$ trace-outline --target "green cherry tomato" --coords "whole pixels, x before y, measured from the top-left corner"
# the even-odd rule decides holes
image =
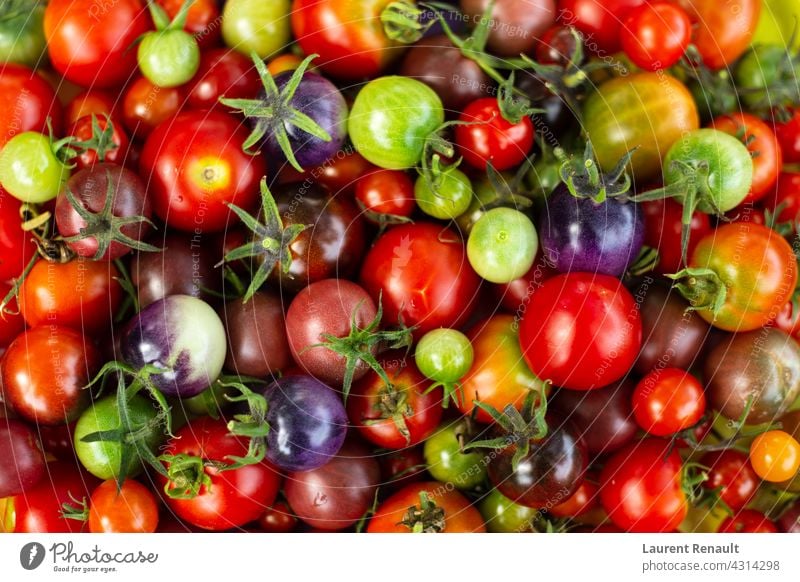
[[[0,185],[14,197],[26,203],[42,203],[55,198],[68,178],[70,172],[68,167],[58,159],[54,152],[50,139],[38,132],[24,132],[13,137],[0,151]]]
[[[666,186],[679,183],[687,178],[688,173],[695,175],[697,180],[697,209],[708,214],[728,211],[739,205],[747,195],[751,187],[753,171],[753,163],[746,146],[737,138],[721,131],[713,129],[699,129],[685,135],[671,146],[664,160],[664,182]]]
[[[459,381],[471,368],[474,357],[474,351],[471,343],[467,336],[455,329],[441,328],[426,333],[418,342],[415,353],[415,359],[418,369],[427,377],[435,382],[452,383]]]
[[[140,42],[137,55],[139,67],[143,75],[152,83],[157,86],[166,88],[180,86],[193,78],[199,67],[200,55],[199,47],[194,37],[183,30],[165,29],[165,30],[147,33]]]
[[[249,57],[251,52],[255,52],[260,58],[265,59],[283,50],[290,42],[290,0],[271,0],[267,2],[263,0],[227,0],[222,16],[222,36],[227,46]]]
[[[741,89],[740,94],[745,105],[750,109],[763,114],[768,114],[772,108],[782,106],[789,107],[793,105],[797,95],[797,77],[800,73],[800,63],[793,66],[787,66],[788,58],[786,48],[778,45],[759,45],[751,48],[744,54],[736,66],[734,76],[737,89]]]
[[[86,442],[82,439],[88,435],[101,431],[111,431],[120,428],[120,416],[115,395],[101,399],[83,413],[76,425],[74,435],[75,452],[82,465],[91,473],[101,479],[112,479],[121,474],[132,476],[141,470],[141,459],[135,448],[129,456],[128,466],[121,472],[121,443],[104,441]],[[154,420],[157,414],[155,405],[141,396],[134,396],[128,402],[131,428],[135,431],[142,430],[143,445],[148,446],[151,451],[159,444],[162,434]]]
[[[480,217],[471,230],[467,244],[467,253],[470,264],[479,275],[488,281],[495,283],[508,283],[524,275],[532,265],[538,249],[538,236],[532,221],[523,213],[514,209],[501,207],[490,210]]]
[[[442,175],[437,186],[433,190],[423,175],[419,176],[415,184],[414,192],[416,201],[423,212],[437,219],[448,220],[456,218],[466,211],[470,204],[473,193],[470,180],[464,173],[457,169],[452,169]]]
[[[539,514],[539,510],[519,505],[493,488],[480,502],[478,508],[486,523],[487,531],[494,533],[517,533],[533,531],[535,521]]]
[[[365,85],[357,95],[350,114],[348,129],[350,137],[357,151],[370,162],[382,168],[397,170],[412,168],[421,161],[425,139],[444,122],[444,112],[441,100],[431,88],[419,81],[407,77],[387,76],[372,81]]]
[[[450,483],[457,488],[463,490],[471,490],[485,482],[487,471],[487,464],[483,462],[484,455],[478,451],[461,452],[462,444],[459,440],[459,434],[466,434],[466,424],[464,420],[447,426],[443,426],[435,433],[425,441],[423,451],[428,470],[435,479],[443,483]]]
[[[0,63],[15,63],[35,67],[46,48],[46,42],[43,27],[43,20],[45,8],[44,3],[38,4],[31,8],[27,6],[22,9],[16,8],[12,2],[7,3],[9,13],[3,13],[4,7],[0,8]],[[21,2],[17,2],[18,7]]]

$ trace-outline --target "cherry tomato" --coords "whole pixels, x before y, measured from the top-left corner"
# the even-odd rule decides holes
[[[654,71],[668,68],[677,63],[683,55],[691,40],[692,25],[688,15],[681,7],[665,2],[654,2],[636,7],[628,12],[621,29],[621,46],[633,63],[643,69]]]
[[[205,49],[215,46],[221,38],[220,13],[217,0],[194,0],[188,11],[185,24],[183,29],[194,36],[200,48]],[[173,19],[178,13],[185,0],[156,0],[159,5],[163,7],[168,16]]]
[[[128,80],[136,69],[136,50],[128,50],[137,39],[151,28],[150,19],[143,3],[139,0],[117,0],[113,2],[99,2],[95,0],[53,0],[48,3],[45,13],[44,28],[51,62],[56,71],[72,82],[85,87],[115,87]]]
[[[182,113],[160,125],[147,139],[140,162],[142,173],[150,178],[149,188],[152,195],[155,213],[173,228],[195,233],[221,231],[229,224],[231,213],[227,205],[231,203],[250,211],[259,201],[259,181],[266,172],[264,157],[247,155],[241,148],[249,134],[236,118],[219,111]]]
[[[783,171],[779,175],[775,189],[775,193],[765,197],[761,201],[765,208],[776,213],[776,219],[778,223],[787,222],[793,225],[794,230],[796,230],[796,225],[800,220],[800,172]]]
[[[25,419],[45,425],[53,425],[67,423],[77,418],[89,402],[89,393],[84,388],[94,376],[100,364],[100,354],[87,337],[71,329],[54,325],[46,325],[30,329],[18,336],[6,351],[2,364],[2,392],[4,401]]]
[[[7,312],[0,313],[0,353],[2,353],[2,349],[8,346],[25,328],[25,321],[21,313],[18,312],[16,298],[13,298],[7,307]],[[0,297],[4,297],[10,292],[11,286],[0,281]]]
[[[111,322],[122,300],[122,288],[116,278],[120,276],[117,267],[111,263],[92,261],[81,256],[65,264],[53,263],[43,260],[36,263],[22,285],[19,298],[21,311],[28,325],[58,324],[87,332],[109,332]]]
[[[355,198],[360,207],[364,210],[368,219],[379,224],[382,220],[391,221],[393,217],[409,218],[413,212],[415,207],[414,184],[406,172],[396,170],[377,169],[359,178],[355,184]]]
[[[681,246],[682,216],[683,206],[672,198],[643,202],[641,206],[645,222],[645,245],[657,249],[659,253],[659,262],[655,270],[659,273],[674,273],[681,269],[683,265]],[[696,210],[692,215],[690,226],[689,241],[687,254],[690,255],[701,238],[711,231],[709,215]]]
[[[379,505],[367,528],[367,533],[411,533],[415,531],[434,533],[461,533],[484,532],[485,526],[482,517],[476,508],[461,493],[438,482],[426,482],[409,484]],[[423,507],[422,492],[427,498],[427,507]]]
[[[255,98],[261,88],[261,83],[250,59],[240,53],[223,48],[206,51],[202,53],[198,71],[189,86],[187,100],[190,107],[196,109],[212,109],[217,106],[220,97],[232,98],[251,99]]]
[[[761,0],[727,0],[722,10],[718,0],[678,0],[678,4],[687,11],[695,27],[692,41],[702,56],[704,64],[712,69],[719,69],[731,65],[748,47],[755,32],[761,8]]]
[[[613,455],[603,467],[600,477],[600,497],[602,505],[615,525],[631,532],[669,532],[675,530],[687,514],[688,504],[682,485],[682,462],[677,450],[670,451],[670,441],[649,438],[628,445]]]
[[[163,88],[154,85],[144,77],[140,77],[128,86],[122,98],[122,118],[126,128],[132,137],[145,138],[160,124],[177,113],[184,102],[185,89],[181,87]]]
[[[698,461],[703,466],[708,467],[708,479],[702,483],[703,487],[709,490],[715,490],[720,500],[734,511],[739,511],[747,504],[755,493],[759,485],[759,478],[748,461],[748,455],[733,449],[706,452]]]
[[[556,517],[565,518],[574,518],[582,515],[593,509],[599,505],[598,485],[586,478],[571,496],[557,505],[547,509],[548,513]]]
[[[119,488],[115,480],[106,480],[93,491],[89,503],[88,525],[90,533],[154,533],[158,524],[158,508],[155,496],[143,485],[137,481],[128,479]]]
[[[742,204],[759,200],[772,190],[780,174],[783,162],[781,149],[776,136],[772,129],[763,121],[754,115],[744,112],[740,112],[718,118],[712,121],[711,126],[739,138],[747,147],[753,160],[753,175],[752,184],[749,192]]]
[[[20,275],[23,271],[36,251],[36,246],[32,239],[32,235],[23,231],[20,213],[21,202],[0,187],[0,282],[7,281]]]
[[[752,509],[743,509],[734,516],[726,518],[721,524],[717,533],[777,533],[778,529],[775,523],[760,512]]]
[[[466,106],[458,119],[467,125],[457,125],[455,129],[455,140],[460,153],[468,164],[478,169],[485,169],[489,162],[498,171],[507,170],[519,165],[526,157],[533,145],[534,135],[534,126],[529,117],[525,116],[517,123],[513,124],[502,117],[496,98],[481,98]]]
[[[787,432],[780,430],[770,430],[755,437],[750,447],[750,461],[756,473],[761,479],[771,482],[780,482],[788,480],[794,477],[800,468],[800,444]]]
[[[800,163],[800,109],[796,109],[793,113],[791,118],[786,123],[775,123],[774,130],[782,152],[784,161],[790,164]]]
[[[558,18],[561,23],[568,26],[573,26],[583,33],[585,44],[588,50],[601,56],[619,51],[620,47],[621,26],[626,15],[634,8],[643,4],[645,0],[560,0]]]
[[[47,132],[47,119],[50,118],[54,132],[58,133],[61,129],[62,117],[62,107],[51,86],[39,74],[28,68],[20,65],[4,64],[0,66],[0,150],[14,136],[28,131]]]
[[[333,194],[337,194],[351,191],[356,187],[358,179],[369,173],[376,168],[356,151],[352,150],[338,155],[327,161],[322,165],[311,171],[312,174],[317,176],[317,180],[328,188]]]
[[[634,415],[639,426],[650,434],[663,437],[675,434],[696,425],[705,413],[706,401],[702,385],[694,376],[683,370],[675,368],[664,368],[652,371],[637,384],[632,397]]]
[[[70,100],[65,109],[64,115],[66,124],[71,125],[75,123],[80,118],[94,114],[99,117],[108,116],[112,117],[117,104],[116,97],[109,92],[101,89],[86,89],[75,96]]]

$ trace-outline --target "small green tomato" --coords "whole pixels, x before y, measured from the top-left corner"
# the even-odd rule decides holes
[[[524,275],[532,265],[538,249],[538,236],[532,221],[523,213],[514,209],[501,207],[490,210],[478,219],[471,230],[467,244],[467,252],[469,261],[474,270],[484,279],[493,283],[508,283]]]

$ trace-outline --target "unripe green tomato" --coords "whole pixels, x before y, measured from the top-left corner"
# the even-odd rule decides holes
[[[419,370],[427,377],[435,382],[452,383],[457,382],[468,372],[472,365],[474,357],[474,351],[471,343],[467,336],[455,329],[441,328],[426,333],[418,342],[415,353],[415,361]]]
[[[423,450],[428,470],[435,479],[444,483],[450,483],[458,489],[465,490],[473,489],[486,481],[487,465],[483,462],[484,454],[477,451],[462,452],[457,436],[459,430],[465,428],[463,421],[449,425],[443,426],[435,433],[425,441]]]
[[[539,514],[538,510],[520,505],[507,498],[494,488],[480,501],[479,510],[486,523],[487,531],[494,533],[517,533],[534,531],[534,523]]]
[[[464,173],[457,169],[452,169],[440,176],[437,187],[433,190],[424,176],[419,176],[415,184],[415,198],[418,205],[423,212],[437,219],[448,220],[456,218],[468,209],[472,198],[472,188],[470,180]]]
[[[291,7],[289,0],[227,0],[222,15],[222,36],[227,46],[249,57],[251,52],[255,52],[261,59],[266,59],[286,48],[291,39],[289,11]]]
[[[501,207],[492,209],[483,214],[473,226],[467,242],[467,252],[469,261],[474,270],[483,278],[494,283],[508,283],[524,275],[533,264],[538,248],[538,236],[532,221],[523,213],[514,209]]]
[[[43,20],[45,8],[44,4],[39,4],[31,9],[24,10],[11,18],[0,19],[0,63],[12,63],[21,64],[32,67],[36,67],[46,48],[46,41],[43,28]]]
[[[139,67],[143,75],[152,83],[157,86],[166,88],[180,86],[193,78],[199,67],[200,55],[199,47],[194,37],[183,30],[167,30],[152,32],[145,35],[140,42],[137,55]]]
[[[27,203],[43,203],[55,198],[69,177],[70,169],[58,159],[54,153],[50,139],[38,132],[24,132],[13,137],[0,151],[0,185],[15,198]]]

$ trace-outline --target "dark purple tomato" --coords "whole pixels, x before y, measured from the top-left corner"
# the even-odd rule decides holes
[[[489,479],[502,494],[515,502],[528,507],[539,508],[557,504],[559,500],[569,498],[582,483],[588,463],[588,455],[584,444],[574,429],[567,423],[560,419],[548,417],[549,433],[543,440],[531,442],[530,452],[520,460],[516,470],[512,469],[512,459],[515,449],[513,445],[499,451],[488,465]]]
[[[114,164],[98,163],[91,167],[80,170],[68,180],[63,191],[57,196],[55,214],[59,234],[65,238],[83,235],[77,240],[66,243],[79,256],[92,258],[96,255],[101,245],[106,249],[100,259],[111,261],[128,253],[135,247],[135,243],[144,239],[153,228],[144,220],[152,218],[152,209],[144,184],[137,174],[121,166]],[[83,210],[92,216],[88,221],[72,205],[66,194],[66,190],[70,191]],[[123,237],[114,237],[112,227],[117,222],[119,232],[132,241],[126,243]],[[118,219],[129,219],[140,216],[143,220],[122,224],[118,223]],[[109,194],[112,198],[110,213],[103,213]]]
[[[782,513],[777,522],[780,531],[788,533],[800,533],[800,502],[796,502]]]
[[[349,197],[331,196],[326,188],[317,184],[301,184],[279,186],[273,192],[285,228],[292,224],[309,225],[290,245],[292,253],[292,262],[288,273],[284,273],[280,266],[273,271],[274,278],[279,279],[282,289],[294,293],[314,282],[329,278],[348,278],[356,269],[367,246],[364,225],[361,213]]]
[[[619,201],[609,198],[598,204],[590,198],[579,198],[572,195],[566,185],[561,184],[550,194],[539,222],[539,235],[544,254],[562,273],[578,271],[606,274],[621,277],[640,252],[644,238],[644,227],[643,216],[636,203]]]
[[[266,421],[270,427],[267,443],[267,459],[277,467],[285,471],[307,471],[323,466],[338,453],[346,437],[348,421],[344,406],[334,390],[312,377],[303,375],[289,375],[273,382],[263,391],[268,407]]]
[[[10,419],[0,418],[0,499],[20,494],[33,487],[42,479],[45,473],[45,458],[39,442],[32,429],[21,421]]]
[[[709,325],[693,311],[689,310],[689,305],[678,292],[654,281],[651,277],[645,277],[634,291],[634,295],[637,299],[641,297],[640,308],[642,323],[642,347],[635,365],[635,371],[643,375],[657,368],[675,367],[687,370],[691,368],[699,357],[709,330]]]
[[[241,298],[228,302],[221,311],[221,317],[225,326],[228,343],[228,351],[225,361],[225,368],[242,375],[264,378],[274,375],[291,364],[292,360],[286,336],[285,320],[281,298],[274,295],[261,292],[256,294],[246,303]]]
[[[535,48],[537,40],[555,21],[557,13],[555,0],[496,0],[491,15],[489,26],[488,49],[496,55],[506,57],[518,57],[520,53],[529,53]],[[480,22],[483,14],[489,5],[490,0],[461,0],[460,4],[463,11],[474,23]]]
[[[746,419],[747,425],[773,421],[778,414],[795,401],[800,391],[800,347],[795,340],[783,332],[773,328],[765,328],[751,332],[731,334],[709,351],[704,363],[704,377],[709,405],[727,418],[734,420],[739,419],[746,409],[748,401],[752,399],[751,407]]]
[[[534,114],[532,120],[537,132],[544,136],[545,140],[552,146],[558,145],[555,141],[556,137],[572,126],[577,124],[577,119],[564,99],[551,91],[541,77],[526,71],[520,71],[514,85],[530,99],[534,107],[543,110],[543,112]]]
[[[485,96],[494,90],[494,82],[480,67],[477,62],[464,56],[460,49],[456,48],[447,36],[441,35],[428,38],[424,38],[411,47],[405,57],[400,70],[401,75],[419,80],[429,86],[439,95],[446,110],[453,112],[457,115],[468,103]]]
[[[288,473],[283,491],[297,517],[312,527],[324,530],[341,530],[354,524],[366,513],[373,503],[377,488],[381,483],[381,473],[379,464],[368,448],[354,440],[349,440],[342,446],[337,455],[321,467],[309,471]]]
[[[565,389],[558,390],[550,399],[551,408],[558,412],[562,418],[568,418],[575,431],[585,443],[589,454],[596,455],[613,452],[635,439],[638,428],[632,413],[631,399],[634,383],[627,379],[606,387],[585,392]]]
[[[291,99],[291,106],[312,119],[318,126],[328,133],[331,138],[328,142],[309,134],[290,123],[281,121],[288,135],[289,143],[299,165],[303,168],[309,168],[321,164],[335,155],[341,150],[347,135],[347,127],[348,107],[343,96],[334,84],[319,74],[306,72]],[[265,139],[266,153],[269,159],[284,159],[284,154],[279,144],[274,131],[267,130]],[[287,71],[275,76],[275,84],[282,91],[292,76],[292,71]],[[266,121],[262,118],[258,118],[255,124],[274,123],[274,118]],[[262,89],[260,98],[270,105]]]
[[[187,295],[206,300],[211,299],[210,294],[222,290],[222,277],[219,270],[214,268],[215,263],[222,257],[208,251],[215,239],[208,235],[193,235],[170,233],[163,238],[159,237],[149,242],[163,249],[158,253],[135,253],[131,266],[131,278],[138,291],[140,306],[145,307],[158,300],[170,295]]]
[[[150,374],[150,379],[163,394],[185,398],[195,396],[211,385],[220,375],[226,355],[226,344],[224,327],[217,313],[206,303],[199,299],[185,295],[171,295],[150,305],[137,314],[129,323],[123,333],[120,344],[123,360],[138,370],[150,365],[164,372]]]
[[[347,337],[353,330],[353,322],[360,329],[364,329],[373,321],[377,314],[376,306],[365,290],[357,284],[345,280],[327,279],[312,284],[301,291],[290,304],[286,317],[287,336],[292,354],[298,365],[310,374],[335,387],[341,387],[344,380],[347,361],[345,357],[323,346],[311,347],[323,342],[326,334],[338,338]],[[369,368],[362,361],[355,368],[354,380],[361,378]],[[377,348],[373,346],[369,349],[374,354]]]

